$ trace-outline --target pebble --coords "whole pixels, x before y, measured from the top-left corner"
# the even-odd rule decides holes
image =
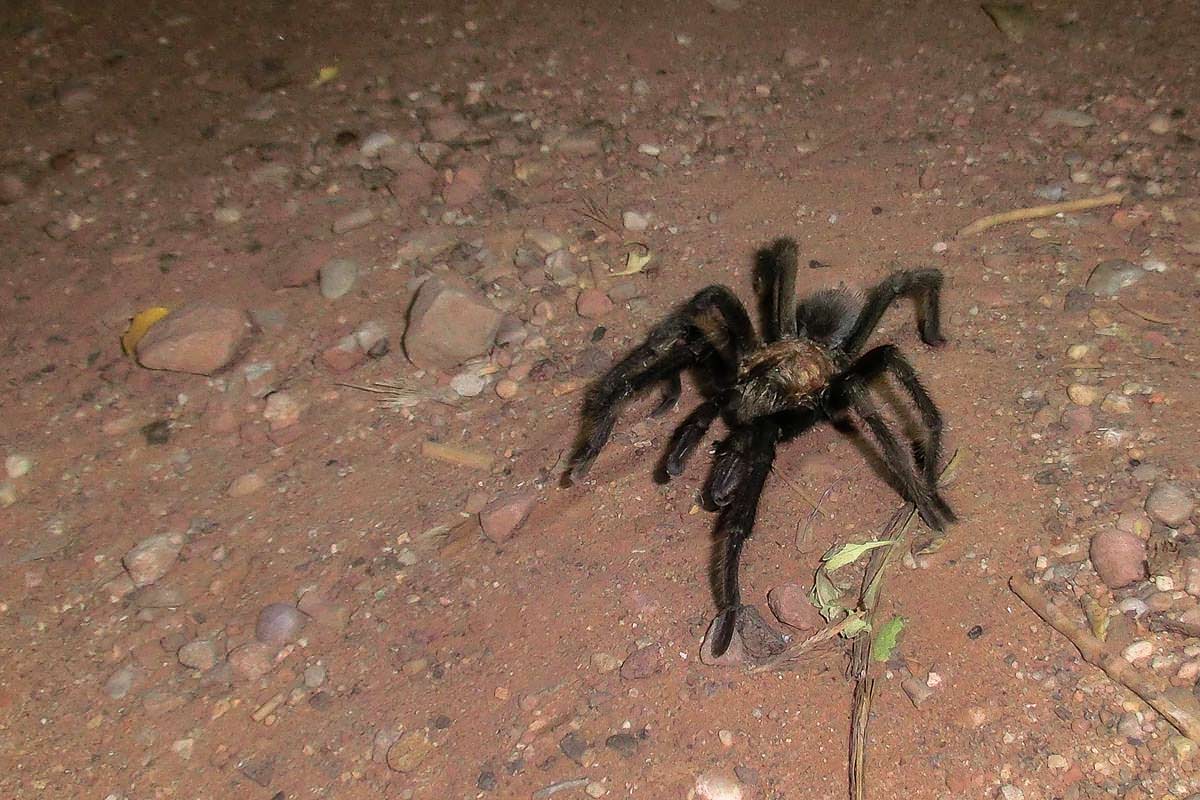
[[[491,541],[498,544],[506,541],[513,536],[532,510],[537,500],[537,495],[532,492],[521,492],[503,496],[491,502],[479,515],[480,525],[485,536]]]
[[[5,471],[9,478],[16,479],[23,477],[29,473],[32,468],[32,461],[29,457],[18,454],[14,454],[8,456],[5,460]]]
[[[404,339],[405,351],[410,360],[419,367],[448,371],[471,358],[484,354],[490,348],[499,329],[503,314],[492,306],[464,281],[452,276],[435,276],[422,283],[413,302]]]
[[[618,669],[621,665],[621,660],[610,654],[603,652],[597,652],[592,655],[590,659],[591,666],[598,672],[603,674],[611,672]]]
[[[650,221],[649,215],[641,212],[630,210],[622,212],[622,223],[625,229],[636,232],[645,231],[649,227]]]
[[[346,372],[356,367],[366,359],[367,355],[359,345],[357,338],[353,334],[342,337],[332,345],[321,352],[320,358],[323,363],[335,372]]]
[[[689,793],[689,797],[693,797],[697,800],[742,800],[743,792],[740,784],[735,777],[723,772],[703,773],[697,777],[693,790]]]
[[[345,295],[352,290],[357,279],[359,268],[357,263],[348,259],[335,259],[328,262],[320,268],[319,275],[320,292],[323,297],[329,300],[337,299]]]
[[[122,558],[122,562],[135,586],[140,587],[150,585],[164,576],[176,563],[183,546],[183,539],[182,535],[165,533],[146,538],[129,550]]]
[[[475,372],[467,371],[455,375],[450,382],[451,389],[461,397],[476,397],[482,393],[487,384],[487,379]]]
[[[249,472],[235,478],[228,488],[227,493],[230,497],[244,497],[255,493],[261,490],[266,484],[265,479],[256,472]]]
[[[1151,518],[1171,528],[1178,528],[1188,521],[1194,509],[1195,504],[1187,488],[1181,483],[1174,481],[1159,481],[1152,488],[1145,502],[1145,510]]]
[[[151,327],[136,347],[138,361],[148,369],[210,375],[229,364],[238,353],[249,332],[249,322],[245,313],[241,310],[204,303],[194,303],[172,313]]]
[[[360,154],[366,158],[373,158],[386,148],[394,147],[397,143],[396,139],[389,133],[385,132],[373,132],[364,139],[360,147]]]
[[[582,767],[585,755],[588,749],[588,742],[578,731],[571,731],[561,738],[559,743],[559,747],[563,754]]]
[[[590,781],[585,788],[585,793],[592,798],[599,798],[604,796],[609,792],[602,783],[595,781]]]
[[[1066,430],[1074,436],[1080,436],[1091,431],[1094,426],[1094,416],[1092,411],[1089,407],[1076,405],[1069,407],[1063,411],[1060,417],[1060,421]]]
[[[577,299],[576,305],[577,313],[585,319],[598,319],[610,314],[614,307],[612,299],[604,292],[598,289],[592,288],[583,290]]]
[[[264,607],[260,612],[256,622],[255,637],[260,642],[278,647],[296,640],[307,622],[308,617],[296,607],[287,603],[273,603]]]
[[[552,232],[542,229],[529,229],[524,232],[524,238],[530,242],[540,250],[543,256],[564,249],[565,244],[562,238]]]
[[[201,671],[209,670],[220,661],[220,651],[214,642],[207,640],[195,640],[182,646],[177,653],[178,662],[186,667]]]
[[[258,641],[251,641],[233,650],[229,655],[228,660],[234,672],[245,679],[256,680],[269,673],[275,666],[275,656],[278,650],[274,646]]]
[[[638,741],[637,737],[631,734],[622,732],[611,735],[605,741],[606,747],[613,750],[623,757],[630,757],[636,753],[638,746]]]
[[[389,768],[397,772],[408,773],[416,771],[433,750],[434,746],[422,731],[409,731],[403,735],[388,749],[386,759]]]
[[[809,599],[807,590],[799,584],[790,583],[773,587],[768,593],[768,606],[776,618],[782,623],[801,630],[815,631],[823,626],[824,621],[819,612]]]
[[[327,669],[322,665],[318,664],[314,664],[306,667],[303,674],[304,685],[308,688],[313,689],[322,686],[325,682],[327,675]]]
[[[1128,662],[1133,663],[1150,657],[1154,651],[1154,646],[1152,642],[1143,640],[1132,642],[1122,650],[1122,657]]]
[[[1149,117],[1147,125],[1148,129],[1153,133],[1157,135],[1164,135],[1170,132],[1172,126],[1169,117],[1161,114],[1154,114]]]
[[[509,378],[505,378],[498,381],[495,385],[494,390],[497,396],[505,400],[511,399],[516,396],[519,390],[519,384],[515,381]]]
[[[1020,788],[1012,784],[1004,784],[999,789],[997,793],[998,800],[1024,800],[1024,793]]]
[[[301,408],[299,403],[291,393],[286,391],[278,391],[268,395],[262,416],[269,424],[271,431],[277,431],[295,425],[299,420],[301,413]]]
[[[387,354],[389,350],[388,330],[384,323],[373,319],[362,324],[354,331],[353,336],[359,348],[373,358],[378,358]]]
[[[426,120],[425,125],[430,137],[433,141],[447,143],[456,141],[466,133],[469,128],[469,123],[460,115],[453,113],[444,113]]]
[[[17,202],[27,195],[29,188],[25,180],[19,175],[12,172],[1,172],[0,177],[0,205],[8,205]]]
[[[625,659],[620,668],[620,676],[626,680],[639,680],[647,678],[656,673],[661,668],[661,659],[659,647],[653,644],[637,649]]]
[[[1182,569],[1184,584],[1184,589],[1187,594],[1193,597],[1200,597],[1200,557],[1192,556],[1188,556],[1183,559],[1183,565]]]
[[[1103,395],[1103,391],[1096,387],[1084,384],[1073,384],[1068,387],[1067,392],[1069,399],[1078,406],[1090,406],[1096,403]]]
[[[1094,295],[1114,297],[1123,289],[1141,280],[1145,273],[1139,266],[1123,259],[1109,259],[1098,264],[1094,269],[1087,280],[1085,288]]]
[[[364,227],[376,220],[377,216],[374,210],[368,207],[349,212],[336,218],[332,224],[331,228],[334,234],[341,234]]]
[[[483,193],[486,177],[483,169],[470,166],[464,166],[455,171],[450,182],[443,192],[443,199],[446,205],[451,208],[460,207],[467,204]]]
[[[1078,128],[1089,127],[1098,124],[1098,119],[1092,115],[1072,109],[1059,109],[1046,110],[1041,119],[1042,123],[1050,127],[1061,126]]]
[[[235,207],[223,206],[216,208],[213,212],[213,218],[216,223],[228,225],[238,223],[242,218],[242,211]]]
[[[6,508],[10,507],[16,503],[18,499],[17,491],[15,484],[10,481],[0,482],[0,508]]]
[[[106,681],[103,688],[104,693],[112,699],[117,700],[124,698],[131,689],[137,673],[131,665],[125,665],[113,672]]]
[[[1094,568],[1101,579],[1109,588],[1120,588],[1143,579],[1146,573],[1146,550],[1144,542],[1133,534],[1117,530],[1109,529],[1096,534],[1091,540],[1089,554]]]

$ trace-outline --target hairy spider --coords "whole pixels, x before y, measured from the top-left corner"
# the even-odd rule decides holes
[[[718,415],[725,421],[729,434],[717,450],[707,488],[713,504],[721,509],[714,586],[720,611],[712,642],[712,653],[719,657],[729,646],[741,607],[738,574],[740,552],[753,527],[760,497],[779,444],[794,439],[821,421],[842,422],[851,411],[866,427],[878,445],[888,475],[903,498],[913,503],[926,523],[938,531],[957,519],[937,487],[943,418],[912,367],[895,345],[886,344],[859,354],[891,303],[909,294],[917,301],[918,332],[928,346],[945,344],[940,328],[939,297],[943,274],[934,269],[895,272],[861,298],[843,288],[822,290],[796,303],[797,246],[784,237],[759,254],[764,331],[760,340],[742,303],[730,289],[718,284],[703,289],[653,329],[646,340],[612,368],[590,389],[583,408],[583,428],[563,483],[568,486],[583,477],[608,440],[621,409],[632,396],[655,383],[665,383],[664,397],[652,413],[653,417],[674,409],[681,395],[681,371],[692,368],[699,374],[704,401],[674,430],[662,466],[667,480],[682,473],[685,463]],[[871,381],[887,373],[894,377],[915,405],[923,431],[904,448],[867,391]]]

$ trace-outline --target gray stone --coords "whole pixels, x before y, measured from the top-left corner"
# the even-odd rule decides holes
[[[320,292],[325,299],[333,300],[341,297],[350,292],[355,284],[358,273],[358,266],[356,262],[346,259],[334,259],[322,266],[319,273],[320,285]]]
[[[1146,500],[1145,510],[1151,518],[1169,527],[1177,528],[1187,522],[1193,511],[1195,504],[1186,486],[1176,481],[1160,481],[1154,485]]]
[[[1117,295],[1121,290],[1137,282],[1143,277],[1144,273],[1138,266],[1124,259],[1111,259],[1102,262],[1093,270],[1086,283],[1086,289],[1096,295],[1112,297]]]

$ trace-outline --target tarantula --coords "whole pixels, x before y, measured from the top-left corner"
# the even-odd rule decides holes
[[[759,254],[764,336],[757,335],[744,305],[730,289],[719,284],[705,288],[652,329],[647,339],[608,371],[589,391],[583,407],[583,427],[563,483],[568,486],[582,478],[607,442],[621,409],[633,395],[658,382],[666,385],[653,417],[674,409],[681,395],[681,372],[692,368],[702,380],[703,400],[674,431],[661,466],[667,480],[681,474],[686,461],[719,415],[726,424],[729,434],[718,447],[706,490],[713,504],[721,510],[716,536],[724,538],[713,576],[719,612],[711,643],[712,654],[722,656],[731,641],[741,606],[738,575],[740,553],[754,526],[759,500],[779,444],[790,441],[823,420],[843,424],[851,411],[864,423],[878,445],[887,472],[898,492],[915,506],[926,523],[939,532],[957,518],[939,492],[937,482],[943,422],[941,414],[912,367],[895,345],[885,344],[859,354],[891,303],[906,294],[916,298],[918,331],[923,342],[934,347],[946,344],[940,330],[939,293],[944,278],[936,268],[895,272],[861,298],[841,288],[822,290],[796,303],[797,245],[784,237]],[[871,381],[887,373],[894,377],[915,405],[923,430],[904,448],[867,391]]]

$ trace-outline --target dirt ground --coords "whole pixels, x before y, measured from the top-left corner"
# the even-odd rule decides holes
[[[752,299],[755,250],[786,234],[802,249],[799,293],[844,284],[867,287],[897,268],[941,268],[946,347],[932,351],[917,339],[911,304],[899,303],[873,340],[901,347],[946,415],[947,446],[961,464],[945,494],[961,519],[936,546],[908,554],[889,570],[881,613],[907,620],[897,651],[881,666],[867,752],[870,798],[1185,798],[1200,792],[1195,743],[1092,666],[1009,591],[1009,576],[1025,575],[1083,626],[1085,615],[1148,684],[1189,704],[1200,669],[1200,576],[1193,500],[1200,478],[1195,320],[1200,297],[1198,3],[1043,1],[993,19],[975,2],[799,3],[738,0],[644,3],[163,2],[11,0],[0,9],[0,338],[0,457],[0,796],[11,798],[824,798],[845,797],[851,687],[840,639],[790,669],[759,672],[701,664],[700,643],[715,608],[709,581],[715,517],[703,504],[708,445],[673,483],[655,482],[655,462],[698,393],[688,381],[679,411],[650,420],[651,397],[632,403],[583,486],[559,488],[587,386],[677,303],[712,282]],[[900,503],[864,442],[825,425],[780,450],[743,563],[743,595],[771,621],[766,592],[785,583],[808,587],[826,549],[876,536]],[[235,314],[228,353],[201,374],[154,367],[147,338],[128,356],[120,340],[139,311],[197,306]],[[477,291],[474,310],[433,321],[432,346],[500,318],[473,361],[418,368],[407,312],[431,275]],[[983,214],[1111,193],[1124,203],[955,234]],[[1088,550],[1097,533],[1124,534],[1126,581],[1098,577]],[[404,386],[391,398],[356,389],[382,380]],[[1097,264],[1120,258],[1110,292]],[[338,286],[331,259],[354,262]]]

